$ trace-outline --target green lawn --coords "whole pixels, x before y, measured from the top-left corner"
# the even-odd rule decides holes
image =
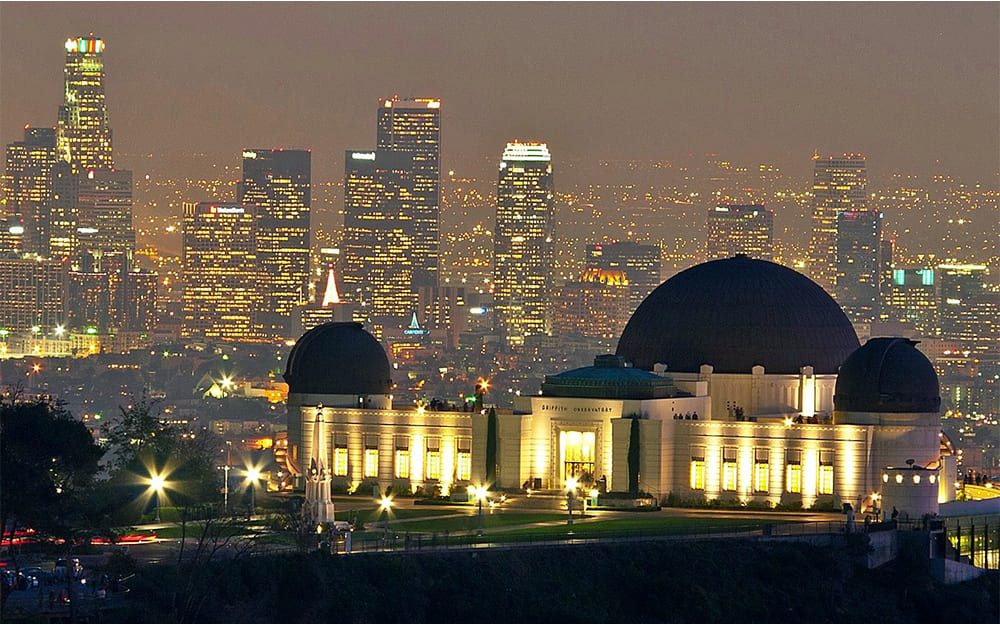
[[[764,517],[726,518],[707,517],[666,517],[657,515],[639,517],[577,522],[572,526],[573,536],[578,538],[612,536],[706,534],[753,529],[759,529],[765,525],[790,522]],[[516,529],[492,535],[489,540],[504,540],[558,538],[565,537],[570,528],[565,525]]]
[[[465,510],[445,509],[430,507],[425,508],[419,507],[412,508],[392,508],[390,515],[390,523],[395,520],[404,520],[451,515],[458,515],[467,514]],[[382,512],[377,508],[358,510],[356,512],[359,523],[364,523],[378,521],[382,519]],[[346,518],[344,513],[337,513],[338,520],[343,520]],[[352,515],[356,513],[352,510]]]
[[[469,513],[459,512],[449,518],[399,523],[396,527],[390,521],[390,529],[394,529],[398,532],[436,532],[473,530],[478,527],[478,521],[475,512]],[[483,518],[485,529],[499,528],[508,526],[553,521],[565,518],[566,514],[556,513],[531,513],[497,512],[491,515],[488,511],[484,511]]]

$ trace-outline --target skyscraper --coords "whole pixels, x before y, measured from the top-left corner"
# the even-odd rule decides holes
[[[157,318],[157,297],[158,275],[154,272],[134,268],[125,274],[122,286],[122,306],[120,311],[119,328],[127,332],[150,333],[156,324]]]
[[[840,213],[837,219],[837,258],[836,299],[853,323],[873,322],[878,316],[880,276],[880,249],[882,214],[877,211],[860,211],[848,210]]]
[[[842,157],[820,158],[817,153],[814,157],[812,236],[809,249],[809,263],[810,277],[831,294],[835,294],[837,247],[837,216],[845,210],[862,211],[867,208],[866,195],[866,162],[864,156],[847,154]]]
[[[344,204],[344,241],[341,249],[343,297],[361,303],[363,316],[379,326],[403,324],[417,307],[417,298],[413,277],[414,268],[412,251],[413,239],[410,234],[412,223],[412,156],[407,153],[384,150],[366,151],[350,150],[345,153]]]
[[[411,255],[414,269],[414,280],[417,285],[437,285],[439,250],[440,179],[440,133],[441,129],[440,100],[432,98],[394,98],[382,100],[379,107],[377,125],[377,149],[406,152],[412,156],[412,218],[407,226],[406,234],[413,239]]]
[[[76,196],[78,249],[96,254],[109,253],[123,253],[130,259],[135,249],[135,231],[133,225],[133,213],[132,172],[125,170],[92,170],[78,176]]]
[[[289,324],[293,310],[307,303],[309,293],[310,265],[311,153],[307,150],[261,149],[243,150],[243,173],[239,196],[240,204],[255,207],[257,222],[256,237],[259,286],[262,300],[257,320],[264,335],[273,338],[291,338],[292,330]]]
[[[65,41],[64,101],[58,112],[58,149],[61,159],[69,163],[74,173],[113,168],[112,135],[105,98],[104,73],[104,59],[105,43],[101,38],[91,36],[72,38]]]
[[[659,246],[642,244],[628,241],[620,241],[611,243],[592,244],[586,247],[585,254],[585,265],[609,271],[623,270],[628,283],[629,294],[628,309],[629,313],[633,312],[641,303],[660,283],[661,263]]]
[[[909,322],[922,336],[932,337],[937,335],[937,321],[938,301],[936,289],[935,270],[931,268],[893,268],[891,288],[888,299],[888,321]]]
[[[29,331],[47,333],[57,326],[64,324],[66,319],[65,296],[68,263],[62,260],[26,258],[0,258],[0,307],[0,330],[8,332],[20,332]]]
[[[773,260],[773,212],[761,205],[720,205],[708,210],[708,236],[706,260],[726,258],[741,254],[754,258],[769,260]]]
[[[256,220],[253,208],[234,203],[202,202],[184,204],[183,249],[184,285],[182,335],[238,341],[250,341],[259,339],[252,314],[258,307],[259,273],[257,269],[256,242]]]
[[[526,336],[549,334],[549,308],[552,283],[553,262],[554,192],[551,156],[545,143],[515,141],[507,144],[499,165],[496,223],[494,234],[494,292],[497,326],[507,347],[523,346]]]
[[[56,162],[56,135],[54,129],[25,126],[24,140],[7,145],[3,190],[8,203],[8,211],[24,229],[23,252],[45,256],[49,254],[53,189],[53,172]]]
[[[553,295],[552,331],[554,336],[563,337],[575,335],[593,339],[602,351],[612,351],[630,316],[629,301],[629,284],[625,271],[619,269],[611,270],[592,267],[584,270],[579,280],[554,288]]]
[[[991,348],[996,349],[1000,331],[1000,324],[997,320],[998,311],[996,294],[989,291],[985,284],[988,271],[986,265],[963,264],[947,264],[938,266],[938,271],[940,294],[939,309],[939,324],[941,338],[960,342],[964,349],[975,352],[987,351]]]

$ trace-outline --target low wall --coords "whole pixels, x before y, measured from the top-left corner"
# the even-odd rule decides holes
[[[973,580],[985,574],[988,570],[979,568],[962,562],[941,558],[937,558],[930,561],[932,577],[936,580],[947,585],[955,584],[968,581]]]

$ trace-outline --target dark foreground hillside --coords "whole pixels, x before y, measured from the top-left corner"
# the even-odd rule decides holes
[[[718,542],[660,543],[397,555],[322,556],[317,554],[261,557],[214,563],[185,575],[168,566],[145,569],[135,581],[129,606],[114,617],[122,621],[285,622],[688,622],[998,622],[998,581],[995,574],[966,584],[947,587],[935,583],[926,572],[926,562],[906,556],[873,572],[855,565],[847,551],[834,551],[802,544]]]

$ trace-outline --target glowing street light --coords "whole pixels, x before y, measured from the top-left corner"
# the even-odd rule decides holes
[[[389,520],[389,513],[393,505],[392,498],[385,494],[379,501],[379,511],[382,513],[384,521],[384,536],[386,540],[388,538]]]
[[[155,496],[156,500],[155,511],[156,509],[155,522],[159,523],[161,520],[160,510],[161,502],[161,498],[165,491],[167,482],[165,475],[154,471],[150,475],[147,482],[150,492]]]
[[[484,533],[483,502],[488,498],[488,489],[484,486],[477,486],[473,485],[469,487],[473,496],[477,501],[477,519],[478,525],[477,534],[481,537]]]
[[[573,513],[574,501],[578,484],[578,479],[575,477],[571,477],[566,480],[567,507],[568,513],[568,519],[567,524],[572,527],[573,524]]]
[[[262,477],[262,473],[258,467],[251,466],[245,469],[245,480],[248,484],[250,491],[251,498],[250,503],[250,517],[255,513],[255,490],[257,483]]]
[[[54,330],[54,334],[58,337],[62,337],[65,333],[65,326],[60,324],[60,325],[55,326]]]

